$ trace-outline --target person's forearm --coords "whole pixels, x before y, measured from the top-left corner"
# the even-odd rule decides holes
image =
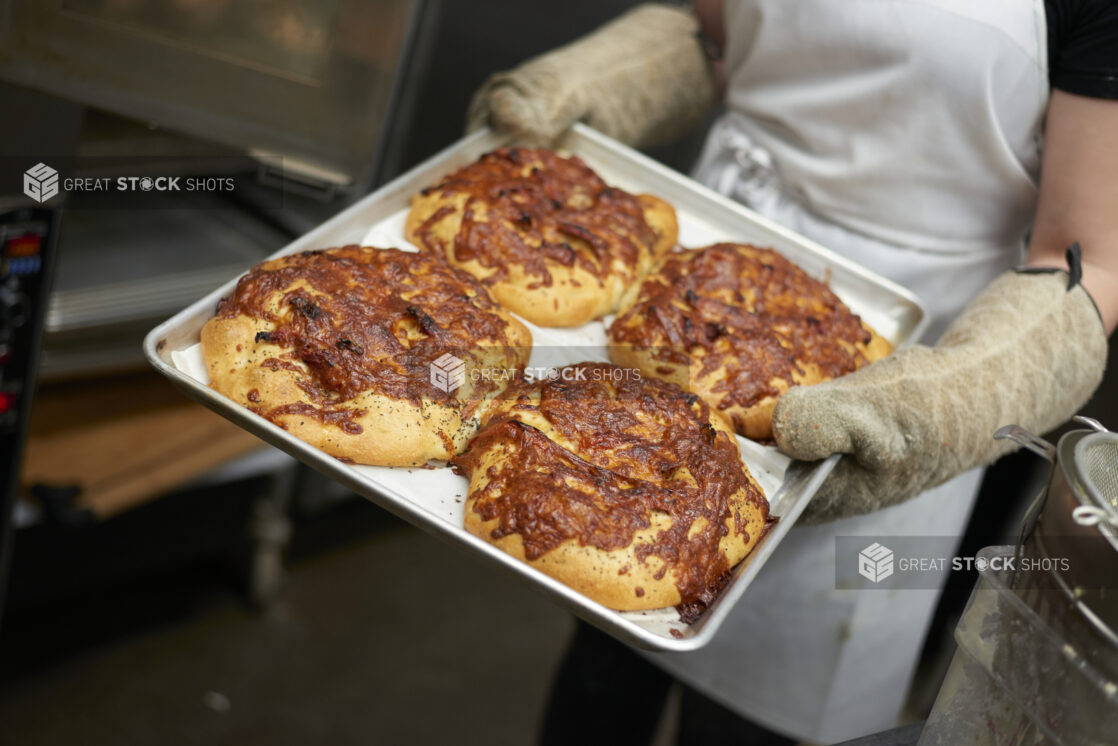
[[[1085,261],[1084,268],[1083,286],[1094,299],[1102,317],[1108,336],[1113,334],[1118,325],[1118,271],[1108,265],[1095,264]]]
[[[1098,309],[1108,336],[1113,334],[1118,325],[1118,271],[1107,263],[1094,263],[1085,258],[1082,264],[1083,275],[1081,283],[1093,300]],[[1050,252],[1031,252],[1025,266],[1033,268],[1054,268],[1067,269],[1067,262],[1061,255],[1058,259]]]
[[[1083,253],[1083,285],[1097,306],[1108,334],[1118,328],[1118,102],[1078,96],[1057,90],[1053,93],[1048,113],[1040,195],[1027,263],[1031,267],[1066,267],[1064,255],[1069,244],[1079,243]]]

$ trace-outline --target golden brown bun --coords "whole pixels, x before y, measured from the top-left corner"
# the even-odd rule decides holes
[[[500,305],[542,326],[576,326],[616,311],[624,294],[657,259],[675,245],[678,229],[674,208],[653,195],[634,196],[608,186],[577,158],[563,158],[545,149],[505,148],[488,154],[415,197],[404,228],[407,239],[420,248],[444,254],[450,262],[482,280]]]
[[[477,382],[471,373],[479,367],[504,370],[521,369],[530,355],[531,337],[524,325],[496,306],[473,277],[450,267],[437,256],[350,246],[339,249],[295,254],[268,261],[250,270],[201,331],[202,350],[213,388],[333,456],[360,464],[403,466],[448,459],[463,448],[480,424],[480,413],[506,386],[499,377]],[[449,393],[432,384],[430,364],[450,352],[468,364],[464,383]]]
[[[465,524],[468,531],[608,607],[620,610],[652,609],[681,604],[708,604],[731,569],[748,555],[769,523],[768,502],[741,460],[736,440],[723,421],[696,397],[662,381],[632,379],[633,372],[600,363],[583,363],[562,369],[560,379],[518,387],[492,408],[482,429],[453,465],[470,478]],[[571,380],[569,372],[583,370],[583,381]]]
[[[890,353],[892,346],[849,310],[823,283],[816,280],[773,250],[735,244],[721,244],[668,256],[651,272],[609,329],[611,359],[618,365],[636,368],[650,376],[667,380],[696,393],[745,437],[764,440],[772,437],[771,414],[780,395],[794,385],[811,385],[851,372]]]

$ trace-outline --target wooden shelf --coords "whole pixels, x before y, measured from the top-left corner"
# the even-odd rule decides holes
[[[74,507],[87,509],[100,518],[106,518],[152,500],[226,462],[266,445],[259,439],[199,405],[188,400],[154,372],[142,372],[108,378],[43,386],[35,397],[22,474],[24,491],[36,483],[57,487],[76,485],[82,489]]]

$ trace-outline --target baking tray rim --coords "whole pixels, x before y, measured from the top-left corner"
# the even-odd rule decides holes
[[[211,315],[218,301],[232,290],[241,275],[236,276],[153,328],[144,338],[143,350],[149,364],[183,391],[186,395],[387,510],[447,542],[471,548],[525,580],[530,588],[536,582],[567,610],[644,649],[681,653],[702,648],[711,640],[734,605],[793,526],[815,492],[840,459],[837,454],[818,462],[791,462],[781,486],[769,501],[778,502],[793,481],[802,485],[801,493],[788,505],[779,522],[745,560],[734,569],[734,577],[700,620],[699,630],[682,638],[669,637],[650,631],[462,529],[456,530],[451,524],[387,485],[377,483],[276,425],[256,415],[203,384],[163,358],[163,350],[175,332],[206,310]],[[930,321],[925,304],[910,291],[784,227],[673,170],[615,142],[585,125],[576,124],[571,133],[632,162],[633,170],[644,169],[703,199],[746,219],[815,254],[819,258],[883,289],[911,305],[919,317],[898,347],[918,341]],[[341,228],[378,203],[402,191],[415,191],[414,182],[424,174],[494,135],[483,129],[454,143],[292,241],[268,258],[274,258],[307,249],[319,237]]]

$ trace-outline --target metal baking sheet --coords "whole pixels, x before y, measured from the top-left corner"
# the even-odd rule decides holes
[[[683,651],[706,645],[837,462],[837,456],[813,463],[791,461],[776,449],[738,438],[743,457],[769,498],[771,512],[781,519],[746,559],[736,567],[726,588],[697,621],[685,625],[673,608],[641,612],[617,612],[599,604],[463,530],[466,480],[445,467],[429,469],[348,465],[320,451],[209,388],[198,345],[201,326],[214,314],[218,300],[233,291],[234,279],[152,330],[145,339],[144,352],[153,366],[194,399],[391,512],[449,542],[458,544],[528,582],[579,617],[627,643],[650,650]],[[681,246],[696,248],[718,241],[747,242],[774,248],[818,278],[828,277],[833,290],[857,313],[897,347],[919,339],[929,321],[925,308],[913,294],[587,127],[577,124],[558,147],[581,157],[609,183],[630,191],[654,193],[670,202],[678,212]],[[282,249],[275,256],[354,243],[410,249],[403,236],[403,222],[413,194],[506,141],[485,130],[468,136]],[[572,330],[531,326],[535,347],[551,356],[545,362],[532,358],[531,366],[589,359],[607,360],[605,319]],[[556,350],[567,350],[567,360],[554,360]]]

